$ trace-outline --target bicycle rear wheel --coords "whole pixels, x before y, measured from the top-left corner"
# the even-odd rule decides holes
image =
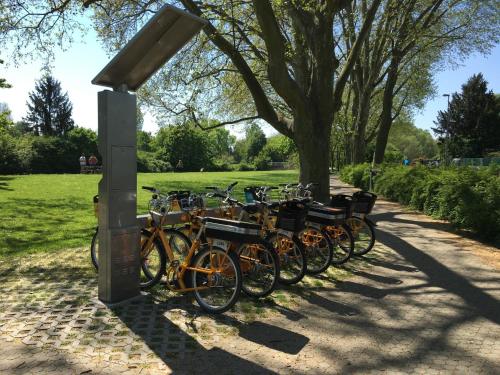
[[[238,256],[233,252],[226,253],[224,250],[216,247],[203,247],[195,256],[191,265],[195,269],[190,271],[196,301],[202,309],[210,313],[221,313],[226,311],[232,307],[238,299],[241,291],[242,279]]]
[[[242,273],[242,289],[245,294],[257,298],[264,297],[272,293],[276,286],[280,273],[279,259],[271,244],[267,243],[261,243],[259,244],[245,244],[240,247],[237,252],[240,260],[240,266]]]
[[[346,224],[342,224],[332,227],[327,227],[327,232],[335,246],[333,251],[332,264],[337,265],[343,264],[348,261],[351,257],[353,253],[354,247],[354,239],[350,229]]]
[[[346,220],[349,226],[354,237],[354,248],[353,255],[359,256],[367,254],[373,247],[375,242],[375,232],[373,226],[370,222],[358,217],[352,217]]]
[[[307,269],[305,273],[315,275],[323,272],[330,266],[333,256],[333,245],[326,231],[308,226],[298,235],[304,245],[307,258]]]
[[[98,270],[98,251],[99,245],[98,232],[98,228],[97,226],[95,232],[93,235],[91,242],[90,252],[91,258],[92,263],[95,269]]]
[[[159,238],[156,238],[150,243],[149,248],[146,248],[148,241],[152,234],[152,233],[142,228],[141,233],[141,266],[142,272],[140,278],[140,288],[145,289],[150,288],[159,283],[166,270],[166,252]]]
[[[302,242],[298,237],[294,235],[291,237],[276,233],[271,233],[266,239],[273,247],[279,258],[280,266],[280,272],[279,281],[284,284],[289,285],[295,284],[301,281],[305,275],[307,267],[307,260],[305,251]]]

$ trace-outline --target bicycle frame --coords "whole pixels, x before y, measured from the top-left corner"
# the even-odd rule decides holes
[[[172,291],[181,293],[199,290],[209,289],[209,286],[205,287],[191,288],[186,287],[184,277],[187,271],[194,271],[210,275],[221,271],[221,269],[214,269],[212,258],[210,270],[189,266],[194,255],[201,245],[201,239],[202,228],[200,225],[200,229],[187,254],[182,263],[179,264],[162,229],[164,222],[165,216],[160,214],[161,218],[159,224],[153,223],[152,229],[153,228],[152,234],[146,241],[141,243],[141,256],[147,256],[151,250],[154,239],[159,238],[166,252],[170,265],[165,272],[168,281],[169,277],[175,271],[180,288],[172,288],[169,282],[167,282],[167,288]],[[154,212],[150,214],[153,216]]]

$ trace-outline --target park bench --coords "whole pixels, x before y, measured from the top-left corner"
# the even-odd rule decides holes
[[[85,174],[101,174],[102,172],[102,166],[81,166],[81,170],[80,173]]]

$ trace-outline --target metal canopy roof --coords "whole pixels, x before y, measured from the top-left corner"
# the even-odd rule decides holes
[[[106,66],[92,81],[93,84],[119,89],[125,85],[127,90],[135,91],[151,76],[197,34],[207,21],[170,5],[164,5],[154,16],[127,44]]]

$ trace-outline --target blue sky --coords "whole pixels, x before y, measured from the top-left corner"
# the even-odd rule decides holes
[[[74,107],[73,114],[76,123],[80,126],[97,129],[97,92],[103,89],[90,83],[92,79],[106,64],[110,59],[96,40],[96,34],[91,30],[81,41],[74,44],[66,51],[56,51],[52,72],[56,78],[61,81],[63,90],[67,91]],[[447,100],[442,94],[459,91],[462,84],[473,74],[482,72],[489,84],[489,88],[500,94],[500,44],[488,56],[474,55],[470,57],[454,70],[448,68],[436,75],[437,93],[435,98],[429,100],[423,111],[415,115],[415,124],[421,128],[428,129],[432,126],[438,111],[446,108]],[[41,59],[27,62],[20,63],[18,67],[11,65],[0,65],[0,77],[6,78],[13,88],[0,90],[0,101],[8,104],[15,121],[19,120],[26,114],[26,102],[29,92],[33,90],[35,80],[41,76],[41,70],[44,64]],[[144,130],[155,132],[158,128],[153,117],[146,113],[144,126]],[[237,135],[241,134],[241,125],[232,127],[231,131]],[[265,126],[265,132],[270,135],[274,132],[272,128]]]

